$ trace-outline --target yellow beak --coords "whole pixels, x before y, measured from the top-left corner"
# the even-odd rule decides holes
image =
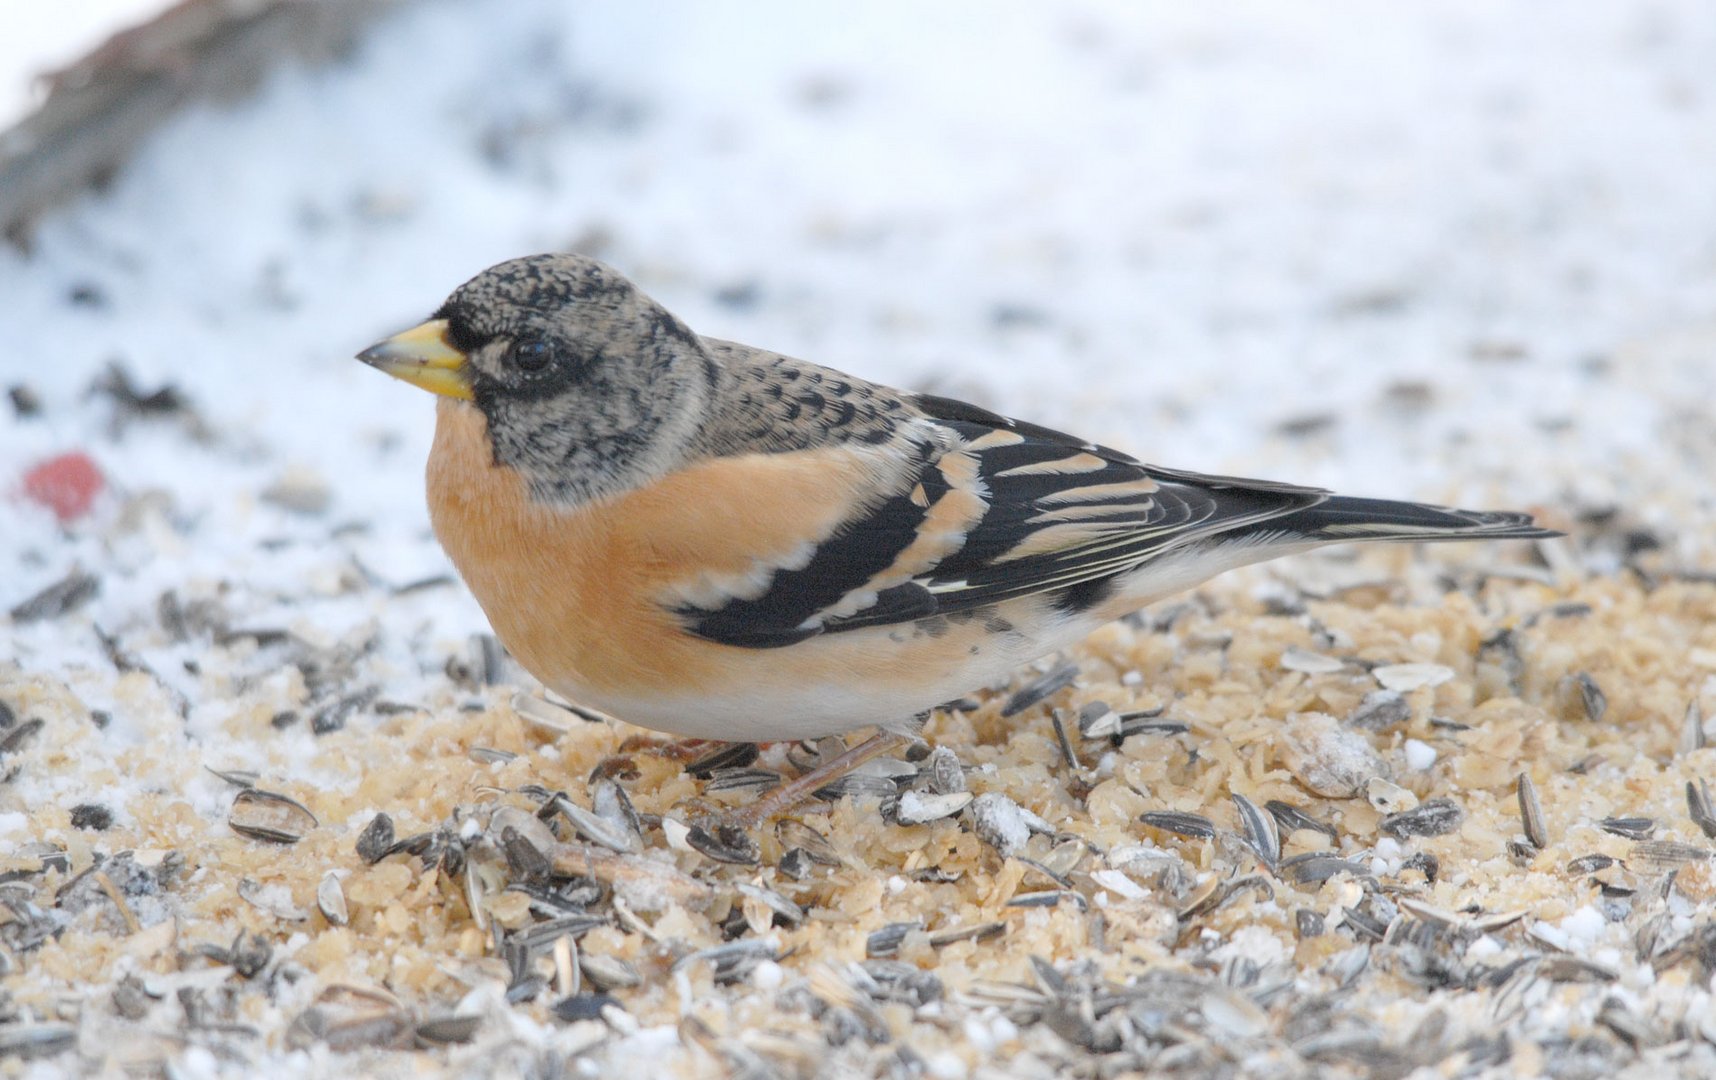
[[[474,397],[467,369],[467,356],[449,344],[447,337],[447,320],[434,319],[391,337],[359,353],[358,359],[392,376],[440,395],[468,401]]]

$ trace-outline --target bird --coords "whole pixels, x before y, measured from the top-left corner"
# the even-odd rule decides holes
[[[1523,513],[1464,510],[1411,502],[1336,495],[1320,488],[1162,468],[1110,447],[948,397],[903,391],[768,350],[699,335],[616,270],[580,254],[539,254],[497,263],[456,288],[430,318],[359,353],[357,359],[438,396],[425,488],[433,531],[508,651],[543,685],[574,702],[658,732],[699,740],[771,742],[814,739],[874,727],[877,734],[736,812],[727,824],[748,829],[799,804],[834,778],[912,738],[928,710],[991,684],[1115,620],[1239,566],[1340,542],[1534,539],[1558,536]]]

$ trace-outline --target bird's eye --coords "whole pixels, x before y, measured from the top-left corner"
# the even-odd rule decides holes
[[[511,347],[510,358],[513,365],[521,371],[530,372],[539,371],[547,367],[553,358],[553,347],[546,342],[539,339],[528,339],[516,343]]]

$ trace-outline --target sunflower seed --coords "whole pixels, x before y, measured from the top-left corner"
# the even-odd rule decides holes
[[[936,747],[930,754],[924,765],[922,772],[927,776],[930,789],[937,794],[948,795],[967,791],[967,785],[963,767],[953,751],[945,747]]]
[[[960,812],[973,802],[974,797],[970,792],[960,791],[944,794],[933,794],[916,791],[908,791],[900,795],[894,810],[894,815],[899,824],[908,826],[922,824],[952,816]]]
[[[1713,857],[1711,850],[1675,841],[1655,841],[1645,840],[1633,845],[1628,857],[1629,864],[1636,862],[1643,869],[1656,872],[1666,871],[1691,862],[1704,861]]]
[[[1704,720],[1699,700],[1695,697],[1689,703],[1684,715],[1678,747],[1679,751],[1684,754],[1703,748],[1708,743],[1704,725]]]
[[[21,624],[59,617],[75,610],[85,604],[99,592],[100,582],[98,578],[79,569],[75,569],[61,579],[10,608],[9,615],[14,624]]]
[[[1149,811],[1140,815],[1139,820],[1150,827],[1184,837],[1196,839],[1207,839],[1213,837],[1216,831],[1214,823],[1205,816],[1185,812],[1173,811]]]
[[[577,961],[583,977],[599,990],[603,991],[632,988],[641,984],[642,979],[636,968],[624,960],[580,950]]]
[[[1120,726],[1120,718],[1105,701],[1094,701],[1086,704],[1080,708],[1077,719],[1077,724],[1082,736],[1088,739],[1106,738],[1118,734]]]
[[[259,779],[259,774],[249,770],[218,770],[206,765],[205,770],[232,785],[241,789],[254,787]]]
[[[1656,823],[1653,819],[1644,817],[1609,817],[1599,822],[1599,826],[1603,831],[1626,838],[1636,840],[1645,840],[1655,831]]]
[[[1687,803],[1691,819],[1696,823],[1707,838],[1716,839],[1716,810],[1713,810],[1709,788],[1701,777],[1696,784],[1689,780],[1685,787]]]
[[[590,842],[620,853],[634,853],[642,850],[642,839],[635,833],[603,816],[579,806],[564,795],[558,793],[549,801],[555,810],[562,815],[579,835]]]
[[[752,742],[721,743],[712,750],[686,764],[685,772],[701,779],[708,779],[712,772],[719,769],[748,767],[758,760],[760,750],[757,744]]]
[[[1063,889],[1047,889],[1038,891],[1018,893],[1008,900],[1004,906],[1025,908],[1057,906],[1064,899],[1070,899],[1076,902],[1084,898],[1074,891]]]
[[[1115,738],[1119,743],[1136,735],[1147,735],[1165,737],[1183,734],[1190,730],[1190,724],[1161,716],[1161,709],[1121,714],[1119,726]]]
[[[1014,716],[1073,684],[1080,670],[1076,664],[1067,663],[1059,666],[1022,688],[1011,696],[1002,708],[1001,714],[1003,718]]]
[[[1598,853],[1584,856],[1571,860],[1566,866],[1566,872],[1573,874],[1588,874],[1598,872],[1615,864],[1616,860],[1610,856]]]
[[[712,770],[704,786],[705,793],[736,791],[761,792],[779,786],[783,779],[782,774],[773,770],[754,768],[722,768]]]
[[[1239,816],[1243,834],[1248,844],[1272,874],[1278,870],[1280,857],[1281,839],[1276,818],[1262,810],[1242,794],[1236,792],[1230,794]]]
[[[62,1023],[15,1024],[0,1025],[0,1061],[11,1056],[26,1061],[58,1055],[74,1048],[77,1041],[77,1030],[73,1025]]]
[[[1317,832],[1326,836],[1332,841],[1338,841],[1339,837],[1338,831],[1332,826],[1315,820],[1298,807],[1281,800],[1270,800],[1264,805],[1266,809],[1288,835],[1301,830],[1307,830]]]
[[[1409,837],[1432,837],[1445,835],[1455,830],[1464,818],[1464,810],[1447,796],[1438,796],[1424,802],[1414,809],[1383,817],[1378,827],[1386,834],[1396,839],[1405,839]]]
[[[1316,852],[1292,856],[1281,861],[1280,872],[1282,877],[1298,885],[1319,884],[1343,872],[1356,877],[1362,877],[1368,873],[1368,869],[1360,864],[1332,855]]]
[[[414,1028],[417,1038],[426,1043],[437,1045],[461,1044],[470,1042],[481,1025],[482,1017],[475,1015],[454,1015],[427,1019],[421,1022]]]
[[[390,852],[394,845],[395,831],[391,817],[385,813],[377,813],[363,829],[356,842],[356,853],[365,864],[372,865],[378,862]]]
[[[283,844],[296,843],[320,823],[304,805],[285,795],[254,788],[240,790],[235,798],[227,820],[230,828],[241,835],[254,839]]]
[[[789,926],[796,926],[803,923],[807,917],[805,910],[799,905],[774,890],[761,885],[745,883],[738,883],[735,887],[740,894],[762,904],[774,915],[779,917]]]
[[[888,924],[869,934],[866,939],[866,956],[873,958],[895,956],[906,936],[923,928],[922,920],[912,920]]]
[[[1549,839],[1540,801],[1534,784],[1526,773],[1521,772],[1516,779],[1516,795],[1524,832],[1529,843],[1539,851],[1548,847]]]
[[[760,855],[756,843],[740,829],[726,825],[718,825],[713,832],[700,825],[695,825],[690,828],[685,838],[690,847],[717,862],[736,865],[758,865]]]
[[[780,819],[775,826],[776,839],[786,848],[802,850],[807,858],[824,866],[837,867],[842,866],[842,860],[830,842],[819,832],[807,824],[795,818]]]
[[[1607,698],[1594,678],[1587,672],[1582,671],[1573,675],[1564,677],[1558,685],[1558,692],[1565,698],[1575,699],[1587,720],[1600,721],[1607,711]]]
[[[941,948],[960,941],[983,941],[1005,934],[1008,925],[1002,921],[992,921],[967,926],[950,928],[930,933],[927,941],[933,948]]]
[[[1412,715],[1410,705],[1399,691],[1384,689],[1370,692],[1346,719],[1347,726],[1375,732],[1379,732],[1408,721]]]

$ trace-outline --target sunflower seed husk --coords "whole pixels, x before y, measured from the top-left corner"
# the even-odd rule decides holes
[[[1442,795],[1427,800],[1414,809],[1386,816],[1378,825],[1381,830],[1395,839],[1404,839],[1410,837],[1431,837],[1445,835],[1455,830],[1464,818],[1464,810],[1450,798]]]
[[[372,865],[378,862],[390,852],[395,842],[395,829],[391,817],[385,813],[377,813],[363,829],[356,842],[356,853],[365,864]]]
[[[73,1025],[64,1023],[14,1023],[0,1026],[0,1060],[13,1057],[26,1061],[53,1056],[73,1049],[77,1042],[77,1030]]]
[[[1629,866],[1635,863],[1642,869],[1654,872],[1663,872],[1688,863],[1709,860],[1715,853],[1708,849],[1675,841],[1655,841],[1645,840],[1633,845],[1627,859]]]
[[[1688,753],[1703,748],[1708,744],[1700,702],[1695,696],[1689,703],[1684,715],[1678,746],[1679,753]]]
[[[922,767],[922,775],[926,776],[931,791],[937,794],[948,795],[967,791],[967,785],[963,767],[956,754],[948,747],[935,747]]]
[[[1685,787],[1687,803],[1690,817],[1707,838],[1716,839],[1716,809],[1713,809],[1710,793],[1707,783],[1701,778],[1696,783],[1688,781]]]
[[[760,857],[756,843],[741,830],[730,826],[718,825],[713,832],[700,825],[690,827],[685,839],[690,847],[715,861],[735,865],[757,865]]]
[[[1118,734],[1120,727],[1120,718],[1105,701],[1094,701],[1086,704],[1080,708],[1077,719],[1077,724],[1082,737],[1089,739],[1107,738]]]
[[[1417,795],[1410,790],[1381,777],[1372,777],[1366,784],[1366,798],[1373,808],[1385,814],[1398,813],[1413,809],[1420,804]]]
[[[1599,822],[1599,826],[1603,831],[1626,838],[1636,840],[1647,840],[1657,827],[1654,819],[1644,817],[1609,817]]]
[[[1326,836],[1332,841],[1338,841],[1339,833],[1333,826],[1317,821],[1300,808],[1281,800],[1270,800],[1264,805],[1266,809],[1288,835],[1301,830],[1314,831]]]
[[[438,1045],[462,1044],[470,1042],[481,1025],[483,1017],[476,1015],[454,1015],[427,1019],[421,1022],[415,1028],[416,1037],[423,1042]]]
[[[1023,809],[1006,795],[990,792],[976,797],[967,808],[973,829],[981,840],[993,847],[1004,858],[1012,856],[1022,849],[1029,838],[1031,830]]]
[[[1612,857],[1604,854],[1597,853],[1576,858],[1570,861],[1565,868],[1568,873],[1577,874],[1586,874],[1598,872],[1615,864],[1616,860]]]
[[[1002,921],[992,921],[931,932],[928,936],[928,943],[936,949],[961,941],[981,941],[1002,935],[1006,932],[1007,924]]]
[[[1583,715],[1590,721],[1599,721],[1607,712],[1607,698],[1595,679],[1587,672],[1582,671],[1573,675],[1564,677],[1557,688],[1564,697],[1575,699]]]
[[[600,991],[632,988],[641,984],[642,979],[635,967],[625,960],[580,950],[577,961],[584,978]]]
[[[1280,857],[1281,839],[1277,822],[1274,816],[1261,809],[1244,795],[1234,792],[1230,796],[1237,810],[1242,828],[1242,834],[1251,848],[1273,874],[1278,870]]]
[[[1114,739],[1122,742],[1136,735],[1152,735],[1162,737],[1184,734],[1190,730],[1190,723],[1161,716],[1161,710],[1149,710],[1142,713],[1121,713],[1119,727]]]
[[[620,853],[636,853],[643,849],[642,839],[637,834],[610,819],[578,805],[562,794],[556,794],[551,800],[553,807],[570,824],[577,834],[590,842]]]
[[[1327,674],[1341,671],[1346,665],[1342,660],[1295,646],[1287,649],[1280,655],[1279,664],[1285,670],[1308,674]]]
[[[1415,689],[1438,686],[1454,678],[1455,672],[1445,665],[1430,663],[1403,663],[1380,666],[1372,670],[1372,676],[1386,689],[1404,693]]]
[[[1012,717],[1071,685],[1076,680],[1080,669],[1076,664],[1067,663],[1059,666],[1025,686],[1011,696],[1003,707],[1001,717]]]
[[[866,939],[866,953],[869,958],[889,957],[896,955],[906,935],[924,928],[921,919],[888,924],[869,934]]]
[[[318,885],[316,895],[318,908],[331,926],[345,926],[349,919],[348,910],[338,871],[330,870],[324,874]]]
[[[751,742],[720,743],[712,750],[686,764],[685,772],[702,779],[708,779],[713,772],[720,769],[748,767],[758,760],[761,751],[757,743]]]
[[[795,818],[783,818],[775,825],[775,836],[784,848],[802,850],[810,860],[828,867],[838,867],[842,865],[842,860],[828,839],[809,825]]]
[[[807,914],[801,906],[772,889],[757,884],[737,883],[736,888],[741,895],[759,902],[769,910],[773,915],[778,916],[789,926],[797,926],[805,921]]]
[[[918,825],[949,817],[959,813],[974,801],[974,797],[970,792],[959,791],[942,794],[926,793],[913,790],[900,795],[894,810],[895,819],[902,825]]]
[[[1191,813],[1175,811],[1149,811],[1140,815],[1141,822],[1152,827],[1181,836],[1196,839],[1207,839],[1213,837],[1216,831],[1214,823],[1206,817]]]
[[[1285,879],[1299,885],[1318,884],[1341,873],[1347,873],[1360,878],[1368,874],[1368,868],[1358,863],[1333,855],[1317,852],[1312,852],[1290,857],[1281,861],[1280,874]]]
[[[286,795],[248,787],[237,794],[229,813],[228,824],[234,831],[249,838],[283,844],[296,843],[319,824],[314,814],[300,803]]]
[[[720,768],[712,771],[704,786],[705,793],[736,791],[762,792],[779,786],[783,779],[782,774],[772,770],[757,768]]]
[[[1385,689],[1370,692],[1346,719],[1347,726],[1378,732],[1408,721],[1412,715],[1410,705],[1399,691]]]
[[[1516,779],[1516,793],[1523,830],[1528,841],[1539,850],[1546,849],[1549,839],[1541,805],[1535,786],[1528,774],[1521,772]]]

